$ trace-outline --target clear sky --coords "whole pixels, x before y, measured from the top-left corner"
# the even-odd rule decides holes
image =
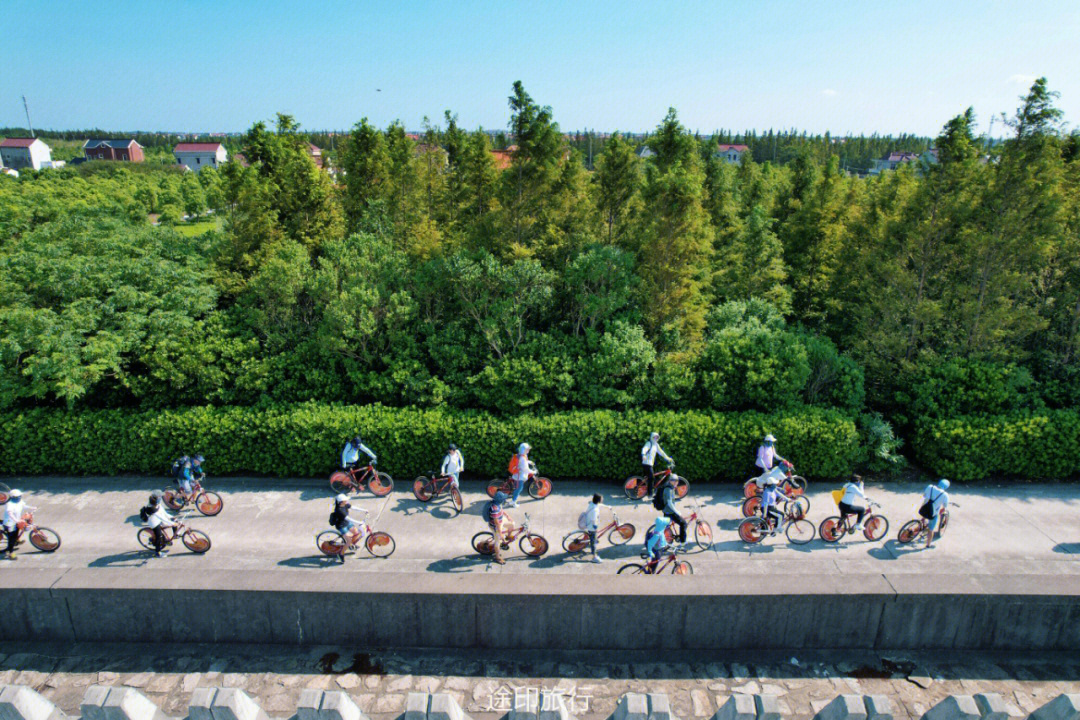
[[[505,128],[510,84],[519,78],[536,101],[551,106],[562,128],[640,131],[654,128],[671,105],[691,130],[797,128],[812,132],[936,134],[948,118],[974,105],[984,132],[992,115],[1013,110],[1034,77],[1045,75],[1070,123],[1080,123],[1080,2],[1076,0],[908,0],[692,2],[636,1],[399,1],[157,0],[4,0],[0,27],[0,126],[25,126],[21,95],[26,93],[35,127],[169,130],[193,132],[238,131],[279,111],[292,114],[308,129],[347,128],[364,116],[381,127],[398,118],[411,130],[451,108],[465,127]]]

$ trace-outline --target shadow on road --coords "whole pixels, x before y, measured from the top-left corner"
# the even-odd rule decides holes
[[[434,572],[448,573],[463,572],[467,572],[471,569],[493,562],[489,557],[471,554],[456,557],[437,560],[428,564],[427,569]]]
[[[343,565],[335,558],[331,558],[325,555],[320,554],[318,555],[304,556],[282,560],[277,563],[279,566],[301,568],[313,568]]]
[[[109,555],[98,558],[89,563],[88,567],[94,568],[120,566],[132,566],[145,564],[151,557],[150,551],[144,550],[134,550],[125,552]]]
[[[1069,554],[1080,554],[1080,543],[1059,543],[1052,548],[1054,552]]]

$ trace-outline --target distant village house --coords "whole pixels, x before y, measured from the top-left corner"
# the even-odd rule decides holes
[[[745,153],[749,152],[749,146],[742,144],[718,144],[718,148],[715,155],[726,162],[734,164],[740,164]]]
[[[308,145],[308,153],[318,168],[324,168],[324,163],[321,149],[317,146],[309,142]]]
[[[88,139],[83,146],[84,155],[87,160],[105,160],[135,162],[144,162],[144,155],[142,146],[133,139],[123,140],[95,139]]]
[[[173,153],[177,163],[185,166],[189,169],[198,172],[207,167],[220,168],[228,159],[227,151],[221,143],[181,143],[175,146]]]
[[[38,170],[54,166],[51,157],[51,148],[41,140],[36,138],[7,138],[0,142],[0,158],[4,167],[17,170],[27,168]]]
[[[919,161],[919,155],[911,152],[893,151],[883,158],[876,160],[874,166],[869,172],[876,175],[884,171],[890,171],[894,170],[901,165],[907,163]]]

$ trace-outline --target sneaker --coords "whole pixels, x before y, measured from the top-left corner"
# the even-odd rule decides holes
[[[601,563],[603,562],[601,558],[597,555],[594,555],[591,561],[593,563]]]
[[[155,551],[155,557],[157,558],[161,558],[163,557],[163,553],[160,551]]]
[[[505,565],[506,562],[504,558],[500,557],[494,558],[494,562],[501,565]]]
[[[502,542],[504,543],[500,543],[500,549],[504,550],[508,550],[510,546],[508,542]]]
[[[516,501],[512,500],[507,503],[507,507],[512,508],[516,508],[518,507],[518,503]]]

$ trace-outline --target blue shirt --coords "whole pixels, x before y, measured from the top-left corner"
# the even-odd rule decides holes
[[[787,498],[774,486],[769,486],[762,492],[762,507],[767,508],[771,506],[776,506],[783,500]]]

